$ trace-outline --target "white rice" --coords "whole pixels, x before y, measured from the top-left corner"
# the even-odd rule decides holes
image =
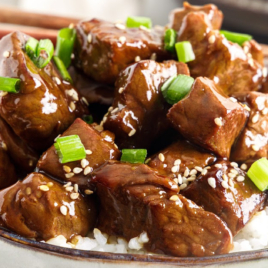
[[[132,238],[128,243],[125,239],[113,236],[109,236],[106,234],[102,233],[99,229],[95,228],[92,233],[87,237],[76,236],[72,241],[74,243],[67,242],[67,240],[64,236],[60,235],[45,242],[47,243],[58,246],[83,250],[88,250],[105,252],[120,253],[133,253],[148,254],[144,248],[143,250],[143,244],[148,242],[149,240],[146,232],[142,232],[139,236]],[[235,236],[234,241],[234,249],[230,252],[236,252],[254,250],[262,249],[268,247],[268,207],[262,211],[257,213],[249,223],[241,230],[239,234]]]

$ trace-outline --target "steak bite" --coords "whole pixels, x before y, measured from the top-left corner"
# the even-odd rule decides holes
[[[243,131],[238,138],[236,142],[232,148],[230,160],[238,162],[245,162],[257,160],[263,157],[268,157],[268,116],[267,118],[268,110],[268,94],[257,92],[248,92],[250,93],[240,95],[238,99],[246,103],[250,109],[250,115],[246,125]]]
[[[116,137],[116,142],[120,148],[148,148],[153,141],[157,137],[166,130],[169,124],[166,116],[169,106],[162,96],[161,87],[167,79],[174,75],[182,74],[189,75],[189,71],[186,64],[173,61],[168,61],[160,63],[150,60],[145,60],[131,65],[121,72],[116,82],[116,91],[113,105],[108,114],[104,119],[104,128],[114,132]]]
[[[190,93],[183,99],[171,107],[167,116],[173,125],[184,137],[221,157],[229,157],[232,144],[241,131],[246,122],[248,115],[248,111],[240,104],[227,97],[220,88],[217,87],[214,82],[207,78],[198,77],[193,84]]]
[[[255,91],[259,90],[263,79],[262,66],[257,61],[253,59],[251,55],[246,55],[242,47],[237,44],[229,42],[218,30],[211,30],[211,25],[208,16],[203,12],[190,12],[184,17],[182,25],[178,33],[178,42],[184,41],[188,41],[191,43],[196,59],[188,63],[192,77],[204,76],[210,78],[222,88],[225,93],[230,96],[238,92]]]
[[[207,14],[211,24],[211,28],[215,30],[219,30],[221,27],[223,19],[223,14],[216,6],[212,4],[208,4],[203,6],[195,6],[191,5],[187,2],[183,2],[183,8],[174,9],[171,13],[170,16],[170,27],[177,31],[179,31],[182,24],[184,18],[188,13],[193,12],[201,11]]]
[[[0,101],[0,116],[8,123],[15,133],[34,149],[41,151],[48,148],[52,144],[55,137],[66,129],[73,122],[76,117],[81,116],[85,113],[88,113],[87,107],[80,96],[70,83],[62,80],[51,61],[47,66],[42,69],[37,68],[25,52],[24,47],[30,37],[20,32],[14,32],[2,38],[0,42],[0,76],[5,77],[20,78],[21,82],[20,89],[18,93],[1,94]]]
[[[93,19],[89,21],[83,21],[77,24],[77,39],[75,49],[75,55],[76,65],[84,71],[89,76],[95,80],[101,82],[112,84],[114,83],[120,71],[124,69],[129,65],[140,59],[146,59],[155,58],[159,61],[170,58],[171,57],[169,53],[163,49],[163,45],[162,38],[164,33],[164,29],[131,28],[127,28],[122,24],[108,22],[96,19]]]
[[[82,195],[77,193],[75,199],[72,195],[72,192],[67,191],[62,185],[38,173],[32,173],[23,180],[18,182],[5,190],[0,191],[0,224],[21,235],[28,238],[35,238],[39,240],[46,240],[61,235],[65,236],[68,240],[73,236],[78,235],[85,236],[95,223],[96,218],[93,203],[87,202]]]
[[[198,172],[195,167],[200,171],[207,166],[213,164],[217,158],[212,154],[203,149],[188,142],[184,140],[179,140],[151,157],[151,159],[148,163],[149,166],[157,170],[159,174],[173,178],[177,178],[179,174],[183,176],[188,175],[187,177],[192,175],[196,176]],[[196,171],[192,171],[194,168]]]
[[[93,178],[91,182],[95,187],[100,203],[100,211],[98,227],[101,231],[111,235],[123,236],[128,240],[139,235],[144,231],[148,233],[149,242],[144,245],[147,250],[158,253],[163,253],[176,256],[204,256],[227,253],[232,248],[232,236],[230,231],[222,221],[214,214],[203,210],[191,201],[180,195],[178,187],[170,178],[158,175],[154,170],[145,165],[134,165],[109,161],[93,173]]]
[[[252,40],[244,42],[242,46],[244,51],[248,56],[248,57],[252,57],[255,60],[262,66],[264,66],[264,58],[262,48],[260,44],[258,44],[255,40]]]
[[[69,181],[78,185],[84,189],[88,186],[90,179],[90,175],[92,171],[110,159],[117,159],[120,157],[120,153],[113,141],[114,135],[108,131],[99,132],[93,128],[93,126],[89,125],[82,120],[78,118],[74,122],[61,136],[61,137],[73,135],[77,135],[80,137],[81,141],[85,148],[87,153],[86,158],[79,161],[70,162],[64,164],[60,163],[59,157],[53,144],[47,151],[45,151],[36,165],[40,172],[45,173],[63,181]]]
[[[251,180],[247,177],[245,172],[238,168],[236,163],[232,163],[225,161],[217,162],[217,163],[209,169],[207,175],[201,175],[185,189],[180,193],[183,195],[193,201],[198,205],[202,207],[206,210],[214,213],[227,223],[227,225],[234,235],[239,232],[254,215],[258,211],[263,208],[266,198],[266,193],[258,190]]]

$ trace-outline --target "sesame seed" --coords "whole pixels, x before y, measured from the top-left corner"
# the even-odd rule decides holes
[[[55,84],[60,85],[61,84],[61,80],[57,77],[53,77],[53,80],[57,83]]]
[[[67,207],[63,205],[60,207],[60,211],[65,217],[67,214]]]
[[[68,96],[72,97],[73,100],[78,101],[79,100],[78,95],[78,93],[73,89],[69,89],[71,90],[67,90],[65,91]]]
[[[246,111],[251,111],[251,110],[246,104],[242,104],[241,102],[242,107],[244,107],[244,109],[248,110]]]
[[[92,170],[92,167],[89,167],[89,166],[85,168],[84,171],[84,175],[87,175],[92,172],[93,168]]]
[[[70,107],[71,111],[73,111],[77,108],[76,107],[75,103],[71,101],[70,103]]]
[[[54,184],[52,183],[54,182],[49,182],[48,181],[47,186],[51,188]]]
[[[248,62],[251,67],[254,67],[254,62],[252,58],[250,58],[249,57]]]
[[[70,198],[74,200],[77,199],[78,199],[79,195],[79,193],[71,193],[70,196]]]
[[[102,122],[102,126],[107,120],[107,116],[104,116]]]
[[[74,24],[72,23],[70,23],[69,26],[70,29],[73,29],[74,28]]]
[[[206,175],[208,171],[207,169],[203,169],[201,173],[202,175]]]
[[[182,183],[187,183],[187,178],[183,176],[182,177]]]
[[[32,192],[31,188],[29,187],[27,187],[25,191],[27,195],[30,195]]]
[[[193,174],[192,176],[187,178],[187,181],[191,182],[189,181],[194,181],[196,178],[195,174],[194,176]]]
[[[85,151],[87,155],[91,155],[92,153],[92,151],[90,150],[85,150]]]
[[[114,109],[113,108],[111,105],[108,109],[108,112],[110,112]]]
[[[71,172],[71,168],[69,166],[65,165],[63,165],[63,169],[66,173],[70,173]]]
[[[252,58],[252,54],[251,53],[247,53],[247,57],[250,58]]]
[[[230,172],[237,175],[238,173],[238,171],[234,169],[231,169]]]
[[[173,179],[176,184],[178,184],[178,178],[175,178]]]
[[[228,99],[235,103],[237,102],[237,99],[233,97],[231,97]]]
[[[197,170],[196,169],[192,169],[190,172],[190,175],[196,175],[197,174]]]
[[[120,87],[118,91],[120,95],[122,92],[123,94],[124,88],[123,87]]]
[[[263,77],[267,77],[268,72],[266,67],[265,66],[262,70],[262,73]]]
[[[187,166],[184,172],[184,177],[188,177],[190,172],[188,167]]]
[[[82,168],[76,167],[73,169],[73,173],[78,174],[82,172],[84,170]]]
[[[262,114],[265,115],[268,113],[268,108],[265,107],[262,111]]]
[[[83,192],[87,195],[90,195],[94,193],[92,192],[94,191],[87,189]]]
[[[88,107],[89,104],[86,98],[84,97],[82,97],[81,99]]]
[[[38,187],[40,188],[39,189],[42,191],[49,191],[49,187],[46,185],[42,185]]]
[[[178,178],[178,183],[181,184],[182,184],[182,177],[179,173]]]
[[[95,130],[99,131],[99,132],[103,131],[103,127],[100,125],[96,125],[98,126],[94,126]]]
[[[28,166],[33,166],[33,160],[29,160],[28,164],[30,165]]]
[[[252,149],[257,152],[257,150],[258,152],[260,148],[256,145],[252,145]]]
[[[122,43],[122,44],[126,42],[126,37],[124,36],[120,36],[119,39],[120,43]]]
[[[161,162],[164,162],[165,158],[165,156],[161,153],[159,153],[158,157]]]
[[[73,183],[69,182],[64,185],[62,186],[65,187],[71,186],[71,184]]]
[[[67,186],[69,187],[65,187],[65,190],[69,192],[73,191],[73,186]]]
[[[227,182],[223,180],[221,183],[222,187],[226,189],[230,188],[229,187],[228,183]]]
[[[224,181],[228,181],[228,176],[225,174],[223,174],[222,177]]]
[[[74,192],[76,192],[77,193],[79,189],[78,186],[78,184],[74,184]]]
[[[151,57],[149,58],[152,60],[156,61],[157,57],[156,53],[152,53]]]
[[[147,158],[149,159],[146,159],[144,163],[146,164],[150,162],[151,160],[151,158]]]
[[[174,173],[175,173],[179,171],[179,166],[174,166],[171,168],[171,172]]]
[[[218,168],[222,168],[222,164],[215,164],[215,167]]]
[[[232,179],[229,179],[229,185],[230,187],[234,187],[234,183]]]
[[[116,113],[119,109],[117,106],[116,108],[111,111],[111,115],[112,114]]]
[[[202,172],[203,169],[201,168],[203,167],[197,166],[196,165],[195,169],[200,172]]]
[[[216,188],[216,182],[215,178],[211,177],[209,178],[208,179],[208,183],[212,188]]]
[[[233,178],[237,176],[237,174],[233,173],[229,172],[231,173],[228,173],[228,176],[231,178]]]
[[[177,166],[181,164],[181,160],[179,159],[178,159],[174,161],[174,167],[176,165]]]
[[[92,35],[89,33],[87,36],[87,42],[90,44],[92,41]]]
[[[125,30],[126,27],[124,27],[126,26],[120,23],[116,23],[115,26],[117,28],[121,30]]]
[[[222,118],[215,118],[214,121],[216,125],[221,126],[223,125],[223,123],[221,119]]]
[[[208,170],[212,168],[210,166],[206,166],[208,167],[203,168]]]
[[[8,58],[10,56],[10,52],[8,51],[4,51],[3,53],[3,57]]]
[[[139,29],[149,32],[152,31],[150,29],[142,25],[138,27],[140,28]]]
[[[86,159],[82,159],[81,162],[82,169],[83,168],[85,168],[89,163],[90,162]]]
[[[5,91],[0,91],[0,97],[3,97],[7,95],[9,93]]]
[[[208,39],[208,41],[211,45],[212,44],[216,41],[216,39],[215,35],[211,35]]]
[[[239,167],[243,170],[247,170],[247,165],[244,163]]]
[[[118,149],[118,146],[114,143],[113,142],[114,147]]]
[[[140,56],[136,56],[135,58],[135,62],[139,62],[141,60]]]
[[[244,46],[243,49],[246,54],[249,52],[249,47],[248,46]]]
[[[257,123],[259,119],[259,114],[255,114],[252,118],[252,123]]]
[[[240,175],[241,176],[239,176],[235,179],[239,182],[241,182],[245,180],[245,177]]]
[[[231,162],[230,165],[233,167],[237,168],[238,166],[239,165],[235,162]]]
[[[186,188],[188,186],[186,185],[188,184],[184,183],[180,185],[180,190],[182,190]]]
[[[176,195],[173,195],[168,199],[171,201],[176,201],[180,198]]]
[[[65,177],[69,179],[70,178],[74,176],[74,173],[70,172],[70,173],[65,174]]]
[[[128,134],[129,137],[133,136],[136,132],[135,128],[134,130],[133,128]]]
[[[1,143],[1,147],[6,151],[7,151],[7,147],[6,143],[2,141]]]

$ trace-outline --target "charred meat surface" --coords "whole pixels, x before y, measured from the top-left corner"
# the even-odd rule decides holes
[[[86,158],[79,161],[77,161],[61,164],[55,148],[53,144],[47,151],[44,152],[39,161],[37,166],[40,171],[63,181],[68,181],[75,183],[84,188],[88,186],[90,179],[90,173],[108,160],[113,159],[117,160],[120,156],[120,153],[113,141],[114,135],[108,131],[104,131],[100,132],[96,130],[90,125],[89,125],[82,120],[78,118],[74,122],[61,136],[78,135],[85,148],[87,153]]]
[[[184,174],[187,169],[189,171],[197,167],[203,168],[214,163],[217,158],[212,154],[203,149],[188,142],[184,140],[179,140],[166,148],[160,151],[152,157],[148,165],[156,170],[162,175],[168,176],[172,178],[176,178],[180,174]]]
[[[134,165],[110,161],[94,172],[93,176],[92,183],[96,188],[96,192],[99,198],[101,207],[98,224],[99,229],[108,234],[122,236],[129,240],[144,231],[148,232],[149,242],[144,245],[146,249],[153,252],[162,253],[178,256],[204,256],[225,253],[229,251],[232,245],[232,239],[231,232],[221,220],[214,214],[203,210],[191,201],[185,198],[178,193],[178,186],[171,179],[159,175],[152,169],[145,165]]]
[[[213,4],[209,4],[202,6],[193,6],[188,3],[189,2],[184,2],[183,4],[183,8],[174,9],[171,13],[170,16],[170,27],[177,31],[179,31],[183,20],[186,15],[191,12],[201,11],[207,14],[211,24],[211,28],[215,30],[219,30],[221,27],[223,19],[223,15],[221,11],[214,5]]]
[[[71,192],[69,192],[60,184],[38,173],[32,173],[22,180],[10,187],[0,191],[0,224],[27,238],[32,238],[48,240],[59,235],[63,235],[69,240],[72,236],[79,235],[85,236],[95,223],[96,218],[93,204],[85,200],[83,196],[79,194],[76,199],[71,199]]]
[[[53,143],[54,138],[65,130],[73,122],[76,117],[88,112],[87,107],[84,103],[79,94],[70,83],[62,80],[51,62],[47,66],[42,69],[37,68],[25,52],[24,47],[30,37],[20,32],[14,32],[1,39],[0,44],[0,62],[1,66],[0,71],[0,76],[4,77],[21,78],[21,84],[18,94],[10,93],[0,97],[0,116],[8,123],[15,133],[34,149],[40,151],[44,150]],[[9,52],[9,56],[5,57],[3,52]]]
[[[186,138],[194,143],[199,145],[204,148],[213,152],[220,157],[229,157],[232,144],[241,131],[245,124],[248,116],[248,111],[242,107],[239,103],[234,102],[223,93],[221,89],[216,86],[214,82],[207,78],[198,77],[192,86],[190,93],[183,99],[171,107],[168,113],[168,117],[175,129],[176,129]]]
[[[195,60],[189,63],[190,72],[192,77],[204,76],[214,80],[215,83],[222,88],[225,93],[230,96],[238,92],[255,91],[260,89],[263,78],[262,67],[258,62],[244,52],[243,48],[236,44],[230,42],[216,30],[211,30],[211,25],[208,16],[203,12],[190,12],[184,17],[182,25],[178,33],[178,41],[189,41],[192,45],[195,56]]]
[[[180,193],[183,195],[193,201],[198,205],[202,207],[206,210],[214,213],[227,223],[227,225],[234,235],[238,233],[254,215],[258,211],[263,208],[267,193],[259,191],[253,183],[240,168],[232,166],[230,162],[225,161],[217,162],[217,163],[209,169],[207,175],[201,175],[185,189]]]
[[[106,22],[106,21],[95,19],[88,21],[83,21],[77,24],[77,38],[75,54],[76,65],[83,70],[85,74],[97,81],[110,84],[114,83],[120,71],[124,69],[129,65],[140,59],[146,59],[155,58],[159,61],[171,58],[170,54],[163,49],[162,37],[164,33],[163,29],[155,29],[127,28],[122,24]]]
[[[121,72],[116,82],[115,95],[115,99],[111,108],[104,122],[104,128],[113,132],[116,137],[115,141],[120,148],[148,148],[155,138],[165,131],[169,125],[166,115],[169,107],[162,95],[161,87],[168,78],[174,75],[182,74],[189,75],[189,71],[186,64],[173,61],[168,61],[160,63],[150,60],[145,60],[131,65]]]

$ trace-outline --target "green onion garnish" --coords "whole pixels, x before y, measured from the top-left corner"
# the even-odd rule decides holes
[[[20,83],[21,80],[16,78],[0,77],[0,91],[10,92],[13,93],[17,93],[19,91]]]
[[[135,16],[131,16],[127,18],[126,22],[126,26],[129,28],[137,28],[141,26],[143,26],[150,29],[152,27],[152,23],[150,18],[146,17],[139,17]]]
[[[242,46],[244,42],[249,41],[253,38],[252,37],[251,35],[238,33],[222,30],[220,30],[220,33],[224,35],[227,40],[232,42],[235,43],[240,44],[238,45]]]
[[[57,41],[55,52],[55,55],[61,59],[64,64],[66,68],[68,68],[71,62],[71,55],[73,50],[76,34],[76,29],[64,28],[58,32]]]
[[[79,136],[77,135],[72,135],[68,136],[62,137],[57,138],[55,143],[54,144],[55,147],[61,163],[73,162],[74,161],[80,160],[86,158],[86,152],[84,146],[81,141]]]
[[[32,59],[34,59],[36,56],[38,44],[40,42],[34,38],[29,38],[25,46],[25,49],[28,56]]]
[[[181,62],[185,62],[184,63],[192,61],[195,59],[195,55],[193,51],[191,43],[188,41],[182,41],[184,42],[179,42],[175,44],[175,48],[177,53],[178,60]]]
[[[161,88],[162,93],[165,99],[166,99],[167,95],[167,93],[166,95],[168,89],[171,84],[175,79],[177,76],[175,73],[174,75],[167,79],[164,83]]]
[[[37,48],[36,55],[37,57],[36,62],[36,66],[39,68],[44,68],[50,61],[54,53],[54,47],[52,41],[48,39],[43,39],[41,40],[40,40],[38,45]],[[46,57],[45,58],[40,54],[44,51],[46,53]]]
[[[172,105],[176,103],[185,97],[189,92],[191,88],[194,81],[195,80],[191,77],[186,75],[179,74],[176,78],[170,77],[174,79],[170,81],[170,83],[168,79],[161,89],[161,90],[164,97],[167,102]],[[168,83],[168,85],[165,84]]]
[[[83,121],[84,121],[88,124],[92,124],[94,121],[92,115],[86,115],[83,117]]]
[[[164,46],[165,50],[167,50],[171,52],[174,52],[175,50],[175,46],[177,34],[175,30],[173,29],[168,29],[165,31],[164,42]]]
[[[59,71],[63,79],[71,83],[73,83],[72,79],[66,68],[64,64],[59,57],[55,56],[53,56],[53,61],[54,59],[55,64]]]
[[[267,189],[268,187],[268,160],[265,158],[261,158],[253,163],[247,173],[248,176],[256,186],[259,190],[263,191]]]
[[[122,162],[137,163],[144,163],[145,160],[147,155],[147,150],[145,149],[122,149],[122,153],[121,160]]]

